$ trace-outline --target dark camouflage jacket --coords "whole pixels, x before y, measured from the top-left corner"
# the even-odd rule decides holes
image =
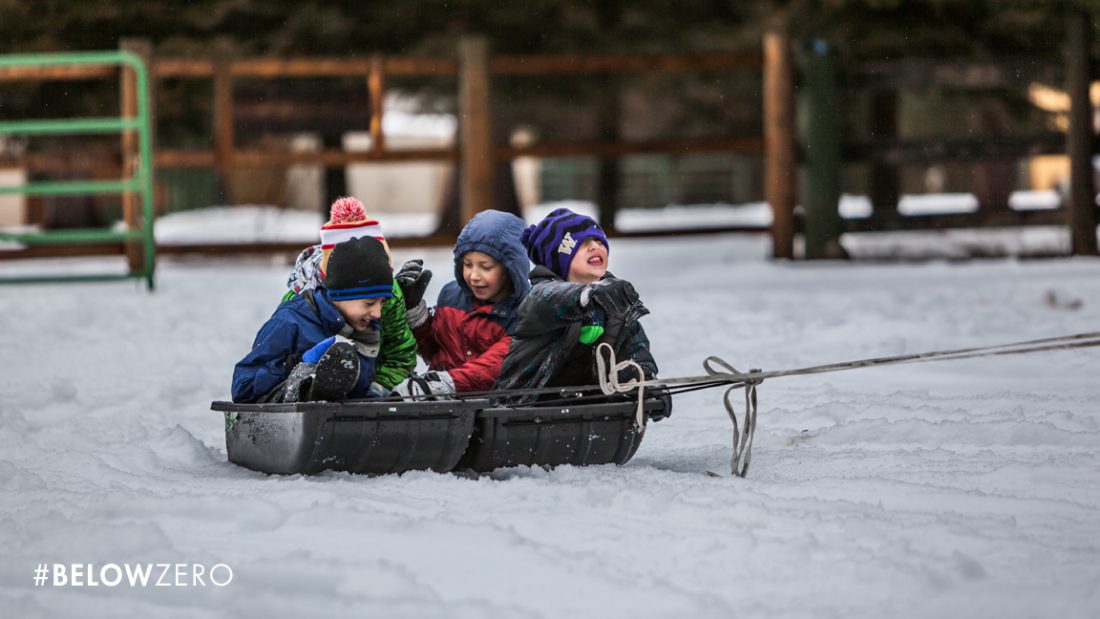
[[[594,345],[585,345],[579,341],[582,327],[597,320],[594,308],[581,308],[580,297],[585,285],[567,282],[545,267],[537,265],[530,274],[532,288],[520,305],[518,322],[506,357],[494,390],[590,385],[598,384],[595,368],[595,346],[602,342],[612,344],[618,362],[630,359],[642,366],[646,380],[656,378],[658,368],[649,350],[649,341],[638,319],[649,312],[640,303],[627,312],[627,316],[606,316],[603,321],[605,330],[603,336]],[[624,381],[637,376],[633,370],[622,370],[619,378]],[[527,402],[535,397],[525,397],[511,402]],[[614,278],[609,272],[603,279]],[[562,382],[563,376],[571,379]],[[578,377],[586,380],[578,383]]]

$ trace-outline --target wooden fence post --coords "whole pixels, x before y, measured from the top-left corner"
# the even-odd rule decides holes
[[[385,148],[382,124],[385,86],[384,65],[383,58],[379,53],[371,57],[368,86],[370,101],[370,120],[369,127],[371,138],[371,152],[376,155],[381,155]]]
[[[459,62],[460,203],[463,225],[479,212],[493,207],[493,155],[490,101],[489,47],[486,39],[479,37],[468,37],[460,41]]]
[[[897,166],[878,160],[872,160],[870,166],[869,195],[875,215],[896,216],[900,196],[900,178]],[[893,88],[874,92],[871,96],[870,116],[869,120],[871,137],[877,141],[893,141],[897,139],[897,124],[899,93]]]
[[[765,153],[764,171],[765,179],[765,199],[772,209],[773,219],[771,230],[773,246],[773,257],[793,259],[794,226],[793,213],[797,197],[797,165],[794,116],[794,75],[789,36],[784,33],[771,32],[764,36],[764,68],[763,72]]]
[[[599,224],[606,232],[614,232],[616,216],[620,206],[621,196],[621,168],[619,155],[598,158],[596,178],[596,194]],[[596,122],[600,141],[607,143],[618,143],[621,138],[620,123],[622,115],[621,102],[622,91],[620,83],[616,76],[608,75],[602,78],[602,95],[596,103]]]
[[[213,81],[214,97],[214,125],[213,129],[214,159],[216,174],[223,193],[223,199],[227,205],[233,203],[231,174],[234,146],[234,101],[233,82],[228,59],[223,57],[215,60]]]
[[[149,103],[150,143],[155,146],[155,115],[152,103],[154,98],[155,86],[152,71],[152,44],[149,40],[133,38],[124,38],[119,41],[119,49],[137,54],[149,69]],[[140,147],[137,133],[131,130],[121,132],[121,177],[126,179],[135,177],[141,164]],[[126,118],[135,118],[138,114],[138,97],[136,76],[132,70],[124,66],[120,70],[120,116]],[[126,191],[121,196],[123,220],[130,231],[142,230],[146,226],[154,226],[154,221],[142,221],[142,206],[134,192]],[[140,272],[145,270],[144,249],[138,241],[127,241],[124,246],[130,272]],[[144,196],[144,200],[154,200],[155,196]]]
[[[801,196],[804,210],[805,255],[807,259],[844,258],[844,253],[839,243],[839,237],[845,227],[838,210],[841,187],[842,155],[842,128],[841,123],[842,103],[834,51],[823,41],[816,41],[801,53],[803,86],[798,98],[799,126],[804,153],[805,183]]]
[[[1071,252],[1075,255],[1097,255],[1097,212],[1093,160],[1094,137],[1093,122],[1093,109],[1089,96],[1091,73],[1091,38],[1093,34],[1091,19],[1087,13],[1072,11],[1066,17],[1066,41],[1067,91],[1071,99],[1070,121],[1067,136],[1067,149],[1070,160],[1071,170],[1067,215],[1071,238]]]

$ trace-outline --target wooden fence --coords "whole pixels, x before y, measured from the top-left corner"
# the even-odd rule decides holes
[[[176,78],[213,80],[213,147],[202,149],[155,148],[155,168],[212,168],[224,182],[233,168],[301,164],[340,168],[349,164],[421,161],[455,161],[459,166],[461,215],[463,222],[493,203],[493,164],[521,157],[618,157],[626,155],[724,153],[763,155],[763,139],[759,136],[633,141],[591,141],[521,146],[496,145],[492,142],[490,96],[494,76],[540,76],[745,71],[760,72],[762,60],[760,53],[689,54],[649,56],[519,56],[489,55],[486,40],[476,38],[463,40],[456,59],[372,55],[368,58],[167,58],[154,56],[147,41],[127,40],[120,46],[143,57],[151,69],[155,94],[157,81]],[[233,132],[238,107],[233,96],[237,79],[321,78],[348,77],[365,79],[370,99],[362,113],[369,118],[371,149],[359,152],[331,149],[309,152],[290,152],[240,148]],[[404,149],[387,149],[382,120],[388,78],[425,76],[458,78],[460,133],[456,148]],[[80,80],[101,77],[102,70],[65,67],[51,71],[50,78]],[[55,159],[30,154],[24,161],[31,172],[64,171]],[[204,244],[190,247],[164,247],[162,253],[198,251],[230,252],[248,248]],[[259,251],[290,250],[289,246],[271,243],[250,247]],[[16,72],[0,72],[0,80],[34,77]],[[54,247],[51,254],[90,253],[72,248]],[[99,248],[95,253],[114,253],[111,248]],[[43,255],[43,247],[27,255]]]
[[[1092,28],[1089,17],[1078,12],[1067,15],[1064,59],[1015,58],[992,61],[901,60],[840,68],[828,45],[820,44],[793,52],[791,43],[784,35],[769,35],[765,42],[765,133],[767,137],[766,198],[774,210],[775,257],[793,257],[796,162],[801,162],[807,181],[802,188],[806,258],[838,257],[838,236],[844,232],[1049,225],[1065,225],[1071,230],[1071,253],[1097,255],[1097,216],[1092,158],[1096,153],[1089,83],[1095,78],[1089,41]],[[1008,204],[1009,191],[991,191],[989,186],[976,188],[980,206],[974,213],[908,216],[899,213],[899,166],[952,162],[1009,162],[1044,154],[1067,154],[1072,164],[1067,204],[1055,210],[1015,211]],[[1032,134],[903,139],[897,136],[899,92],[953,89],[969,93],[1026,87],[1029,83],[1064,84],[1072,106],[1067,131]],[[874,209],[870,218],[842,220],[838,212],[843,166],[854,163],[870,163],[868,192]],[[841,128],[860,121],[850,118],[850,103],[860,92],[871,94],[870,117],[862,120],[872,140],[852,140]],[[795,94],[796,73],[801,78],[799,92]]]
[[[828,54],[807,54],[797,63],[790,39],[780,33],[765,36],[762,53],[637,56],[492,56],[484,39],[463,40],[456,59],[376,56],[365,58],[166,58],[154,56],[147,41],[125,41],[122,47],[143,57],[151,69],[155,93],[157,80],[179,78],[212,80],[213,99],[212,147],[203,149],[155,148],[155,167],[208,167],[224,179],[233,168],[303,164],[337,167],[366,162],[457,161],[463,221],[492,203],[494,164],[520,157],[619,157],[624,155],[722,153],[764,156],[765,198],[773,208],[773,250],[775,257],[792,258],[797,224],[794,211],[800,192],[804,199],[807,257],[828,257],[830,244],[844,231],[881,230],[1000,225],[1063,224],[1073,229],[1073,253],[1096,253],[1096,209],[1092,202],[1091,154],[1095,151],[1087,86],[1092,75],[1087,17],[1070,17],[1065,70],[1058,61],[938,62],[904,61],[861,66],[846,84],[835,79],[837,68]],[[736,137],[645,141],[593,141],[523,146],[493,145],[490,100],[493,77],[751,70],[762,74],[764,115],[761,134]],[[310,152],[276,152],[238,147],[233,131],[238,112],[234,94],[236,80],[290,77],[350,77],[365,79],[370,101],[362,113],[369,118],[371,149],[359,153],[333,149]],[[1073,158],[1070,207],[1053,211],[1017,212],[1003,204],[983,205],[976,214],[905,218],[897,213],[899,165],[949,160],[977,161],[1066,152]],[[1013,137],[904,140],[896,137],[897,91],[945,85],[968,89],[997,87],[1030,79],[1063,80],[1074,104],[1069,132]],[[381,123],[388,79],[417,76],[451,77],[457,79],[460,122],[457,148],[389,150]],[[869,219],[841,221],[837,212],[842,165],[862,161],[872,163],[874,215]],[[835,102],[842,88],[875,90],[875,141],[848,141],[838,130],[842,110]],[[161,252],[294,251],[297,245],[267,244],[241,247],[204,244],[187,247],[164,247]],[[50,77],[73,80],[104,77],[102,68],[59,67],[50,69]],[[76,249],[55,246],[0,254],[6,256],[71,255]],[[44,156],[28,155],[24,162],[31,171],[58,170],[59,163]],[[10,71],[0,71],[0,80],[34,77]],[[808,183],[799,193],[799,165],[804,166]],[[800,133],[797,120],[800,114],[811,119]],[[104,247],[94,253],[118,253],[119,249]]]

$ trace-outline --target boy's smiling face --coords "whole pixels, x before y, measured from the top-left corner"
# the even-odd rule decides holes
[[[338,309],[348,324],[356,331],[362,331],[366,329],[372,320],[377,320],[381,318],[384,299],[380,298],[359,299],[338,301],[332,301],[334,306]]]
[[[600,240],[590,237],[585,240],[574,252],[570,265],[567,281],[575,283],[589,284],[600,280],[608,269],[608,249]]]
[[[500,262],[487,254],[476,251],[471,251],[462,255],[462,276],[474,296],[478,301],[495,303],[512,294],[511,280],[508,272]]]

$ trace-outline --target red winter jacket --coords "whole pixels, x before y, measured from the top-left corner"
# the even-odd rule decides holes
[[[440,293],[435,307],[426,322],[413,329],[421,357],[427,362],[429,370],[447,371],[453,380],[457,392],[488,391],[497,379],[508,350],[517,318],[516,310],[530,288],[527,276],[530,263],[519,239],[524,227],[523,220],[511,214],[487,209],[477,215],[462,230],[454,247],[455,280],[445,285]],[[507,269],[512,285],[512,295],[498,302],[486,304],[477,301],[462,277],[461,256],[470,251],[482,252],[494,258]]]
[[[503,360],[508,351],[511,339],[507,332],[506,323],[510,322],[512,312],[500,305],[512,305],[503,301],[495,304],[476,304],[468,311],[440,303],[435,307],[432,317],[424,324],[413,330],[419,347],[419,352],[431,370],[447,370],[453,380],[456,392],[488,391],[499,375]]]

